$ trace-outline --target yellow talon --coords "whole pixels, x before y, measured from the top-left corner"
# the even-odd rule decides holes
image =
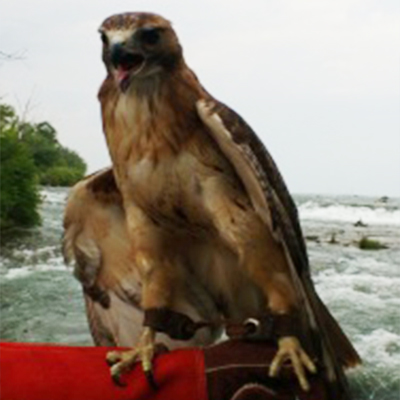
[[[111,367],[110,370],[113,381],[120,386],[125,386],[120,379],[122,375],[133,367],[135,363],[141,361],[142,368],[151,387],[156,389],[156,385],[152,371],[152,360],[155,353],[155,332],[150,328],[144,328],[137,345],[134,349],[125,351],[115,351],[109,352],[106,356],[106,360]]]
[[[285,337],[282,337],[278,342],[279,348],[277,353],[272,361],[269,371],[269,375],[272,377],[277,377],[282,366],[287,360],[290,360],[301,387],[304,391],[308,391],[310,388],[306,375],[306,370],[312,373],[316,373],[317,369],[312,361],[302,348],[300,343],[296,337],[292,336]]]
[[[152,365],[151,361],[147,360],[144,360],[142,363],[143,370],[146,371],[150,371],[152,369]]]

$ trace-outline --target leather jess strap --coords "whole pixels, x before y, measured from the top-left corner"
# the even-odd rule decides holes
[[[297,313],[280,315],[268,313],[261,317],[255,318],[250,318],[240,323],[234,323],[223,321],[206,322],[206,321],[195,322],[185,314],[171,310],[167,308],[152,308],[145,311],[144,325],[153,329],[158,332],[162,332],[168,334],[172,339],[181,340],[189,340],[196,334],[197,330],[207,327],[214,328],[224,326],[228,337],[232,339],[253,340],[276,340],[280,337],[287,336],[294,336],[298,337],[300,332],[300,320]]]
[[[213,327],[214,323],[204,322],[194,322],[191,318],[184,314],[165,308],[152,308],[145,311],[144,322],[144,326],[150,327],[156,331],[168,334],[170,338],[178,340],[188,340],[192,338],[198,330],[204,327]]]
[[[249,318],[241,323],[226,323],[226,333],[229,338],[235,339],[268,341],[270,340],[275,341],[281,337],[290,336],[294,336],[299,337],[300,333],[300,320],[297,314],[266,314],[261,317],[255,318]]]

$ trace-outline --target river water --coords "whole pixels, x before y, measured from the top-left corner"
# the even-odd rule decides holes
[[[302,226],[306,237],[314,280],[317,290],[352,341],[364,360],[363,367],[349,372],[349,378],[356,400],[400,400],[400,199],[380,199],[352,196],[335,196],[303,195],[295,197],[299,210]],[[42,188],[43,201],[41,212],[43,223],[40,228],[16,234],[11,240],[3,241],[0,262],[0,339],[8,341],[65,343],[77,345],[91,345],[79,283],[72,277],[71,271],[64,266],[60,249],[60,240],[62,232],[62,216],[68,189],[60,188]],[[358,249],[357,243],[364,236],[382,242],[387,248],[375,251]]]

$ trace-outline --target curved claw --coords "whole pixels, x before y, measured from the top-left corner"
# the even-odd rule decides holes
[[[156,347],[154,342],[155,334],[150,328],[145,328],[143,331],[136,348],[131,350],[123,351],[112,351],[107,354],[106,358],[106,362],[111,366],[110,370],[112,379],[115,384],[122,387],[127,386],[124,382],[121,381],[121,376],[132,368],[134,364],[140,360],[147,380],[152,389],[157,389],[157,385],[154,378],[152,370],[152,360],[154,356]]]
[[[127,384],[121,381],[122,374],[130,369],[137,360],[139,354],[138,350],[130,350],[126,351],[113,351],[106,354],[106,360],[107,364],[111,366],[110,371],[113,382],[117,385],[121,387],[127,386]]]
[[[106,354],[106,362],[110,367],[122,360],[121,352],[115,351],[111,351]]]
[[[305,369],[312,373],[316,373],[316,366],[302,348],[297,338],[292,336],[284,337],[279,340],[279,349],[270,366],[269,373],[270,377],[276,377],[279,373],[282,366],[287,360],[290,360],[301,387],[305,391],[309,391],[310,386],[306,377],[306,373]]]
[[[159,387],[155,380],[154,375],[152,370],[148,370],[150,371],[144,371],[146,378],[147,382],[148,382],[150,387],[154,390],[158,390]]]
[[[121,373],[114,373],[116,374],[111,373],[111,377],[114,383],[115,384],[120,387],[126,387],[127,385],[126,383],[121,381]]]

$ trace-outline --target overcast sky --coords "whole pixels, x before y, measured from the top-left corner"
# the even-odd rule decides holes
[[[26,119],[38,122],[46,119],[57,129],[60,143],[75,150],[87,161],[90,172],[110,164],[102,131],[97,91],[106,74],[100,56],[101,44],[97,30],[103,20],[111,14],[128,11],[150,11],[158,13],[172,21],[183,46],[186,60],[209,92],[241,114],[259,135],[275,159],[291,191],[295,193],[400,195],[400,70],[399,59],[400,37],[400,13],[398,0],[205,0],[193,1],[171,0],[107,0],[2,0],[0,4],[0,51],[24,55],[23,61],[0,61],[0,98],[22,112],[28,107]]]

